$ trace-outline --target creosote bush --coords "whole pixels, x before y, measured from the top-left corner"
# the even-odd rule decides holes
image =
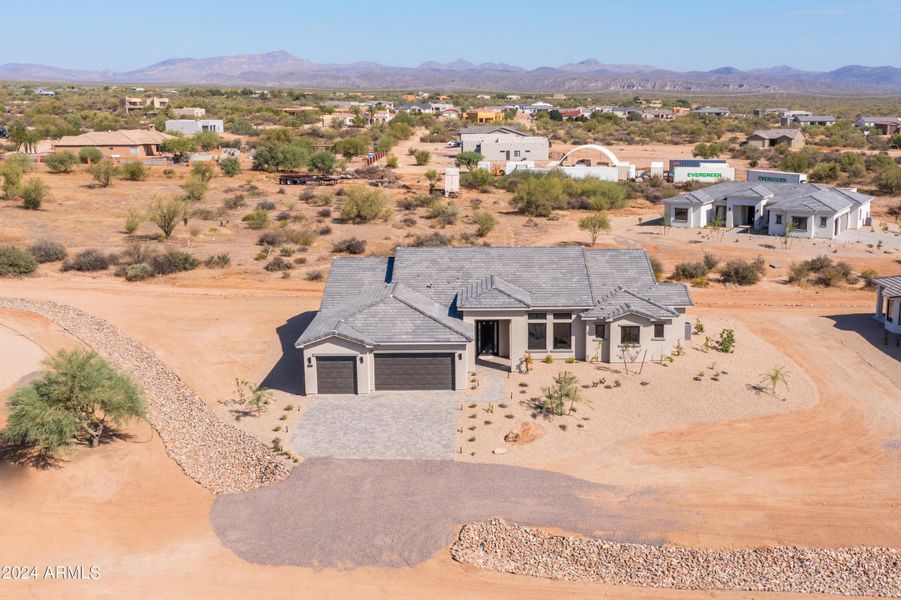
[[[727,262],[720,270],[720,277],[723,282],[738,285],[752,285],[758,282],[765,268],[765,262],[761,256],[750,262],[741,259],[737,259]]]
[[[105,270],[109,268],[111,264],[115,262],[115,256],[102,253],[95,249],[88,249],[77,254],[71,259],[64,262],[62,266],[63,271],[95,272]]]
[[[354,255],[358,255],[364,253],[366,248],[366,242],[355,237],[353,237],[340,240],[335,242],[332,247],[332,252],[342,253],[346,253]]]
[[[41,240],[30,246],[28,250],[29,254],[39,263],[55,262],[64,260],[67,255],[65,247],[60,243],[50,240]]]
[[[370,222],[380,218],[385,218],[390,212],[384,193],[376,189],[371,189],[360,186],[354,186],[345,189],[343,202],[340,208],[340,215],[343,221],[355,224],[361,224]]]
[[[141,162],[133,161],[132,162],[128,162],[121,166],[121,173],[123,178],[130,181],[139,181],[144,179],[147,174],[147,170]]]
[[[32,273],[37,269],[37,262],[32,255],[12,246],[0,246],[0,277],[20,275],[24,275]]]

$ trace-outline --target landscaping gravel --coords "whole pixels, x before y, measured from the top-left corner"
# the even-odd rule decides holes
[[[797,592],[888,597],[901,597],[901,551],[886,548],[860,547],[830,549],[782,547],[729,550],[701,550],[692,548],[623,543],[553,535],[534,529],[509,524],[499,519],[464,526],[451,549],[453,559],[489,570],[547,578],[597,582],[620,585],[685,589]]]
[[[214,493],[232,493],[252,490],[287,477],[289,470],[264,444],[254,437],[219,420],[195,393],[164,365],[154,353],[126,335],[121,330],[104,320],[69,306],[47,301],[0,297],[0,307],[34,313],[46,318],[81,340],[116,367],[130,374],[141,387],[148,401],[148,420],[158,432],[168,453],[193,480]]]

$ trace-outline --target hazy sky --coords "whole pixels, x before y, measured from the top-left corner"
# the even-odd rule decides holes
[[[180,2],[107,2],[103,0],[42,0],[38,2],[18,2],[6,12],[0,43],[0,62],[28,62],[68,68],[130,70],[175,57],[204,57],[283,50],[316,62],[373,61],[396,66],[414,66],[427,60],[447,61],[462,58],[475,62],[505,62],[531,68],[595,58],[607,63],[645,64],[679,70],[706,70],[728,65],[742,69],[786,64],[800,68],[824,71],[848,64],[901,66],[901,0],[722,0],[608,1],[456,0],[448,3],[400,0],[335,0],[325,1],[231,0]]]

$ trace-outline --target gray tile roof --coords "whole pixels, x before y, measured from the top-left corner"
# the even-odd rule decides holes
[[[876,284],[883,288],[883,295],[886,297],[897,297],[901,296],[901,275],[897,275],[893,276],[886,276],[873,279]]]
[[[582,318],[608,320],[628,314],[637,314],[652,320],[670,319],[679,315],[676,311],[653,301],[638,292],[634,292],[625,288],[618,286],[600,298],[596,306],[582,314]]]
[[[849,189],[833,187],[822,184],[798,183],[724,182],[666,199],[665,204],[684,204],[701,205],[724,200],[729,197],[757,197],[768,198],[767,209],[812,212],[840,212],[852,206],[870,202],[872,197]]]
[[[469,248],[401,248],[394,259],[341,257],[334,260],[319,312],[297,342],[298,347],[335,335],[368,346],[396,343],[462,343],[474,339],[474,326],[457,318],[460,309],[549,309],[590,310],[598,318],[610,318],[626,311],[638,312],[654,319],[671,318],[677,314],[672,308],[692,305],[687,288],[681,284],[656,284],[646,251],[638,249],[608,249],[590,250],[579,247],[518,248],[475,247]]]
[[[464,127],[459,130],[460,135],[467,134],[482,134],[503,133],[507,133],[521,136],[525,136],[529,134],[514,127],[499,125],[489,125],[485,126],[474,126]]]
[[[464,286],[460,291],[457,297],[457,309],[472,308],[526,308],[531,306],[531,294],[503,279],[494,275],[490,275]]]
[[[803,134],[799,129],[787,128],[778,128],[774,129],[758,130],[752,133],[750,137],[759,137],[765,139],[777,139],[781,137],[788,137],[793,139],[798,137],[803,138]]]

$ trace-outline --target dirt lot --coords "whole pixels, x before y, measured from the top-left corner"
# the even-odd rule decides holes
[[[789,252],[769,238],[730,233],[721,240],[686,231],[663,232],[647,223],[660,213],[657,207],[641,204],[617,213],[600,246],[644,246],[670,269],[676,262],[712,251],[723,259],[761,255],[771,264],[764,282],[748,289],[717,287],[692,289],[698,315],[712,331],[728,324],[736,329],[739,346],[735,355],[716,357],[692,349],[670,366],[648,365],[640,378],[609,373],[598,376],[623,379],[622,388],[596,390],[595,411],[580,409],[577,415],[591,417],[584,427],[559,430],[558,423],[539,423],[546,435],[503,455],[490,454],[508,423],[501,413],[491,419],[504,425],[480,426],[475,461],[542,468],[612,487],[604,502],[654,523],[654,535],[669,542],[694,546],[739,547],[758,544],[867,545],[901,546],[898,473],[901,463],[901,381],[897,378],[901,350],[884,345],[871,313],[872,292],[849,289],[827,290],[786,285],[784,275],[789,262],[823,253],[883,273],[900,272],[901,253],[854,245],[797,242]],[[484,572],[452,562],[443,548],[422,564],[394,570],[366,567],[346,571],[252,565],[223,546],[209,520],[214,498],[182,474],[146,425],[134,425],[130,440],[71,455],[61,469],[36,471],[0,463],[0,530],[4,531],[0,564],[99,565],[100,581],[0,582],[0,595],[41,597],[140,596],[151,590],[164,597],[244,597],[249,588],[273,597],[295,597],[301,589],[310,597],[578,597],[691,598],[698,594],[546,581]],[[323,283],[304,280],[305,272],[327,266],[332,239],[355,235],[369,241],[369,251],[387,251],[411,232],[431,232],[431,223],[418,212],[416,227],[397,228],[398,213],[387,222],[361,226],[332,223],[333,233],[318,238],[304,255],[309,260],[286,279],[262,270],[254,233],[238,222],[255,202],[270,198],[286,211],[300,189],[280,193],[272,177],[256,174],[214,179],[206,205],[217,207],[233,188],[250,181],[263,192],[222,222],[196,222],[178,229],[171,243],[202,256],[228,251],[233,265],[225,270],[204,269],[132,285],[112,276],[59,273],[58,264],[43,265],[36,277],[0,280],[0,294],[52,299],[104,317],[153,350],[223,418],[235,418],[219,401],[230,398],[235,378],[271,382],[278,392],[275,405],[265,417],[241,419],[239,424],[268,442],[277,426],[292,428],[303,406],[285,349],[318,303]],[[143,207],[153,194],[178,185],[157,173],[144,183],[119,182],[106,189],[88,188],[85,174],[46,176],[53,196],[41,212],[28,212],[0,201],[0,242],[24,245],[50,235],[75,250],[91,247],[112,251],[124,249],[123,221],[128,207]],[[475,228],[465,220],[474,199],[501,219],[486,241],[496,245],[532,245],[584,241],[576,211],[526,226],[526,217],[509,214],[505,195],[466,193],[457,202],[465,218],[443,232],[456,235]],[[33,372],[43,352],[78,343],[43,320],[7,312],[0,314],[0,341],[5,364],[0,373],[0,390]],[[776,400],[743,387],[778,362],[791,372],[790,389]],[[319,225],[316,207],[297,201],[288,211],[305,217],[298,226]],[[691,378],[714,361],[726,373],[719,382]],[[421,167],[406,166],[405,181],[422,193]],[[528,389],[537,390],[548,373],[539,368]],[[574,365],[587,383],[596,373],[587,365]],[[750,594],[717,592],[705,598],[748,598]],[[297,407],[284,422],[277,420],[287,402]],[[514,424],[529,418],[517,405]],[[154,229],[146,223],[138,233],[150,236]],[[392,198],[410,193],[391,189]]]

